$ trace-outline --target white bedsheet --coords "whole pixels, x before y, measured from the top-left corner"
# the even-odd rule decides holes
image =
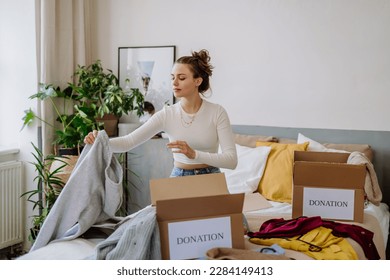
[[[95,248],[98,243],[105,239],[91,239],[77,238],[72,240],[66,240],[55,242],[50,243],[45,246],[21,256],[16,260],[82,260],[94,254]]]

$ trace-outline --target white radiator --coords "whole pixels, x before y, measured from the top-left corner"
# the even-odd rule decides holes
[[[8,162],[0,163],[0,249],[1,249],[20,243],[23,241],[22,205],[23,199],[20,197],[22,193],[22,163],[17,161],[12,161]]]

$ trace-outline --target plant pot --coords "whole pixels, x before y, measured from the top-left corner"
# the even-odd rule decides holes
[[[104,129],[109,137],[114,137],[118,136],[118,129],[119,117],[113,114],[105,114],[102,118],[96,119],[98,122],[102,122],[104,126]]]
[[[77,146],[79,147],[67,148],[58,148],[57,154],[60,156],[77,156],[81,154],[83,147],[84,146]]]
[[[51,164],[50,171],[52,172],[63,165],[65,161],[68,164],[60,170],[56,175],[58,177],[66,184],[76,164],[79,157],[78,155],[66,155],[66,158],[62,158],[61,161],[55,161]],[[61,191],[60,189],[56,191]]]

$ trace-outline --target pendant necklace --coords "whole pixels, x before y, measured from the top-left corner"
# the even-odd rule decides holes
[[[195,114],[190,114],[186,113],[180,103],[180,114],[181,122],[183,126],[184,127],[188,127],[192,125],[192,124],[195,120],[196,116],[199,111],[201,107],[203,102],[201,101],[200,105],[198,109]],[[184,115],[183,113],[184,111]]]
[[[180,107],[180,112],[181,122],[184,127],[188,127],[191,126],[195,119],[196,115],[196,114],[191,115],[187,115],[187,113],[184,117],[183,113],[183,109],[181,108]],[[186,116],[188,119],[187,121],[185,118]]]

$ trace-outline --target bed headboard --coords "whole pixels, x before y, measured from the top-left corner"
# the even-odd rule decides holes
[[[273,136],[280,138],[288,138],[297,139],[299,132],[310,138],[319,142],[325,143],[356,144],[367,144],[371,146],[374,151],[374,158],[373,162],[380,186],[381,186],[383,195],[383,202],[390,206],[390,131],[378,131],[356,130],[326,129],[298,128],[243,125],[232,125],[233,132],[241,134]]]

